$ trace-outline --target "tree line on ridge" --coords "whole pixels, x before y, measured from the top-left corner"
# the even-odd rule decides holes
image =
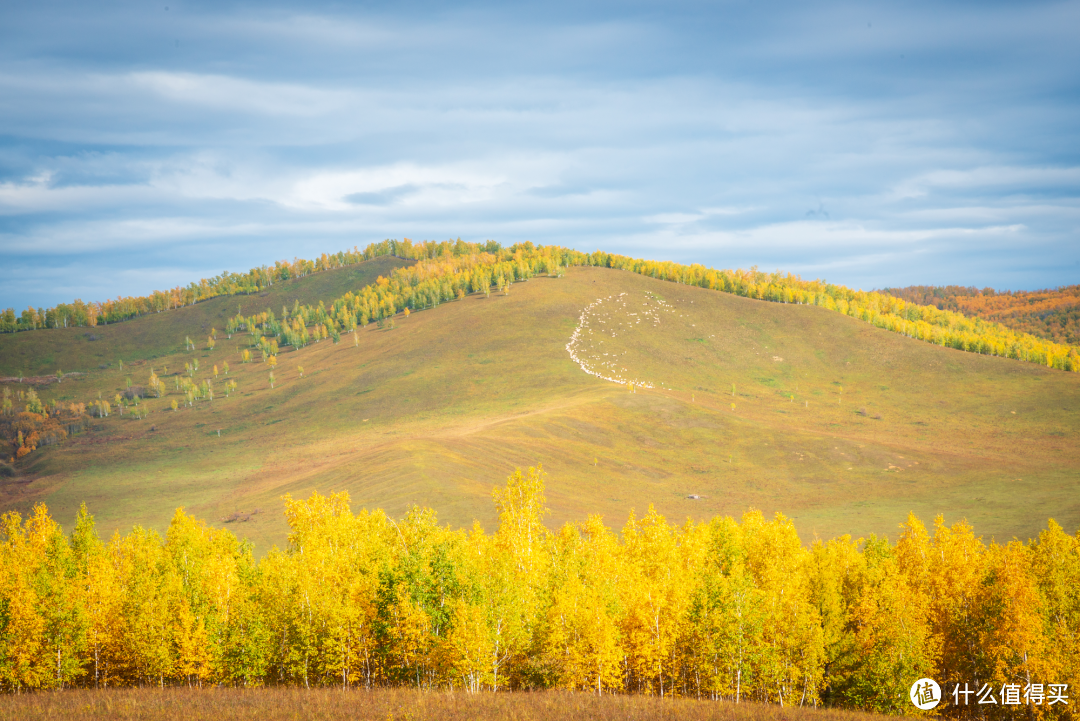
[[[991,288],[980,289],[972,287],[948,286],[910,286],[902,288],[885,288],[883,292],[920,305],[930,305],[997,322],[1015,330],[1064,344],[1075,346],[1080,344],[1080,284],[1060,288],[1032,291],[996,291]]]
[[[1067,371],[1080,372],[1080,358],[1075,347],[1018,332],[999,323],[928,305],[919,305],[887,293],[857,291],[819,280],[807,281],[791,274],[738,270],[716,270],[700,266],[636,259],[597,251],[589,254],[557,246],[534,246],[531,241],[504,248],[492,240],[480,245],[459,241],[413,243],[407,239],[369,245],[365,250],[323,256],[317,261],[280,262],[273,268],[257,268],[245,275],[228,274],[191,284],[176,298],[163,293],[115,302],[127,310],[112,310],[108,303],[63,305],[46,311],[26,310],[18,319],[10,308],[0,317],[0,330],[13,331],[121,320],[222,295],[252,292],[287,278],[355,263],[387,254],[416,260],[415,265],[394,270],[389,277],[332,301],[330,305],[294,307],[293,318],[300,314],[304,328],[282,325],[270,310],[254,318],[234,318],[232,329],[271,330],[281,345],[305,344],[304,335],[315,317],[328,336],[339,340],[340,330],[385,319],[406,308],[412,311],[430,308],[470,293],[504,287],[540,273],[555,273],[568,266],[599,266],[626,270],[651,277],[773,302],[817,305],[913,338],[969,352],[1013,358]]]

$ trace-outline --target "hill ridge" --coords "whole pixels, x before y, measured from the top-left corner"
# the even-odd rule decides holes
[[[487,293],[539,274],[558,274],[564,266],[598,266],[622,269],[656,278],[773,302],[817,305],[917,339],[970,352],[1007,357],[1080,373],[1080,357],[1076,348],[1012,330],[998,322],[975,319],[931,305],[915,305],[887,292],[863,292],[818,280],[807,281],[790,274],[707,269],[703,266],[642,260],[600,252],[586,254],[557,246],[534,246],[530,241],[504,249],[492,240],[483,245],[455,242],[413,244],[407,239],[403,242],[386,241],[349,254],[323,255],[313,267],[328,270],[334,262],[341,267],[380,256],[411,257],[422,267],[397,270],[390,277],[331,301],[336,320],[327,327],[328,313],[323,305],[294,309],[303,312],[299,343],[307,343],[307,326],[314,325],[327,335],[391,317],[400,309],[421,310],[480,291]],[[58,326],[58,314],[40,313],[30,308],[18,320],[9,308],[0,317],[0,330],[11,332]],[[254,319],[235,318],[229,330],[269,330],[288,346],[297,342],[269,309]],[[275,277],[266,267],[251,270],[247,276],[220,276],[216,284],[205,280],[188,288],[233,288]],[[94,303],[71,310],[74,326],[94,326],[97,316]],[[279,261],[276,273],[287,280],[293,266]],[[141,300],[156,303],[165,297],[161,294]],[[302,269],[310,262],[296,260]]]

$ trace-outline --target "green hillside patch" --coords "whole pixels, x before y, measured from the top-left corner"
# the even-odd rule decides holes
[[[222,358],[221,350],[246,347],[248,338],[239,333],[229,340],[225,335],[226,321],[238,313],[249,315],[271,309],[277,314],[285,304],[291,308],[297,300],[302,305],[328,301],[372,283],[381,275],[387,276],[395,269],[413,263],[391,256],[383,256],[355,265],[317,273],[297,279],[282,281],[259,293],[235,296],[223,296],[170,311],[165,311],[118,323],[88,327],[46,329],[0,335],[0,376],[51,376],[59,369],[65,372],[118,369],[121,361],[129,374],[146,375],[146,363],[164,365],[183,348],[186,337],[190,337],[197,350],[182,357],[185,361],[196,355],[203,366],[206,360]],[[212,353],[205,351],[206,341],[212,330],[218,333],[218,348]]]

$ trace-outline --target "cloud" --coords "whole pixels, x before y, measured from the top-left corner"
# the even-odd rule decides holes
[[[346,202],[359,205],[385,206],[393,203],[406,196],[413,194],[420,190],[420,186],[410,183],[366,192],[355,192],[341,197]]]
[[[299,208],[318,208],[330,210],[351,210],[357,196],[366,197],[390,194],[401,203],[432,206],[471,203],[490,199],[511,181],[500,173],[486,173],[459,166],[435,167],[405,163],[384,167],[367,168],[346,172],[319,173],[296,183],[287,197],[282,198],[280,202]]]
[[[722,218],[741,215],[763,209],[759,207],[747,206],[745,207],[716,207],[704,208],[692,213],[662,213],[643,217],[642,221],[647,223],[674,226],[682,226],[716,217]]]
[[[965,169],[937,169],[905,181],[893,190],[893,197],[900,199],[923,197],[936,190],[1002,190],[1012,193],[1024,192],[1036,188],[1066,188],[1075,194],[1080,194],[1080,166],[1060,167],[990,166]]]
[[[1025,6],[785,4],[767,11],[748,4],[546,4],[542,6],[306,5],[284,1],[267,4],[187,4],[170,10],[142,5],[28,5],[7,11],[5,43],[0,44],[0,251],[23,276],[0,287],[0,306],[56,303],[87,284],[78,275],[90,269],[138,291],[192,281],[207,265],[238,270],[294,255],[312,255],[390,237],[526,240],[723,266],[750,265],[829,275],[857,287],[927,281],[1010,287],[1046,286],[1080,281],[1076,237],[1080,196],[1080,102],[1072,88],[1080,51],[1070,37],[1080,5],[1048,2]]]
[[[117,84],[129,86],[137,92],[152,94],[172,103],[252,114],[311,117],[328,114],[353,104],[355,100],[348,92],[322,90],[305,85],[258,82],[228,76],[159,72],[139,72],[116,78],[97,77],[92,80],[106,85]]]
[[[701,249],[739,249],[748,248],[773,251],[796,251],[826,247],[830,249],[831,254],[860,254],[867,252],[879,253],[885,248],[891,254],[938,244],[950,239],[983,239],[1010,236],[1014,237],[1027,229],[1022,225],[997,225],[980,227],[944,226],[904,230],[876,227],[855,221],[839,222],[794,221],[760,226],[738,231],[670,234],[664,232],[639,236],[633,242],[644,247],[663,245],[684,250]]]
[[[643,220],[648,223],[662,224],[667,225],[682,225],[700,220],[706,217],[704,214],[700,213],[693,214],[689,213],[663,213],[645,217]]]

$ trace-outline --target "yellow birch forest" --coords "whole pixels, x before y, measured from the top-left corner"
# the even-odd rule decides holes
[[[936,678],[947,695],[954,685],[1061,684],[1080,689],[1080,534],[1071,535],[1051,520],[1036,540],[986,544],[965,522],[927,527],[912,515],[899,526],[896,540],[839,538],[803,546],[790,520],[749,511],[742,517],[673,524],[650,509],[613,531],[598,515],[552,532],[546,528],[543,471],[533,468],[513,474],[493,495],[500,521],[494,533],[440,526],[433,511],[417,507],[398,521],[377,510],[351,513],[347,493],[283,500],[290,531],[288,546],[256,560],[249,545],[178,510],[164,536],[141,528],[101,541],[85,506],[66,533],[41,504],[25,519],[13,512],[3,515],[0,545],[0,685],[7,691],[91,687],[191,685],[400,686],[488,691],[558,688],[598,694],[639,694],[764,702],[788,706],[829,705],[892,713],[916,713],[907,690],[921,676]],[[1075,718],[1075,697],[1069,703],[979,706],[980,717]],[[971,715],[948,700],[937,710],[953,716]]]

